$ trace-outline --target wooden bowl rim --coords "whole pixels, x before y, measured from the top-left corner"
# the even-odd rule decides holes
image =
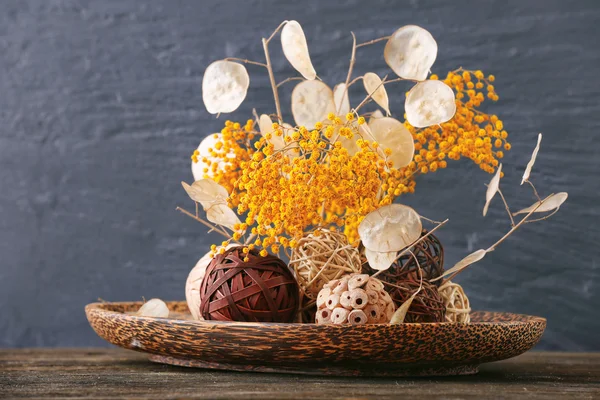
[[[115,310],[115,308],[136,306],[141,307],[144,301],[128,302],[95,302],[86,305],[85,311],[88,316],[91,312],[103,314],[108,317],[115,317],[119,318],[123,316],[142,321],[161,321],[185,325],[197,325],[205,327],[215,326],[221,328],[225,326],[237,327],[267,327],[321,329],[342,329],[346,331],[350,329],[354,330],[371,329],[376,326],[384,326],[388,327],[392,326],[409,328],[418,326],[437,327],[455,327],[459,326],[463,327],[476,326],[517,326],[531,324],[546,324],[546,318],[535,316],[507,312],[487,311],[472,311],[472,314],[487,314],[503,316],[514,316],[515,320],[501,321],[473,321],[468,324],[461,324],[446,322],[422,323],[405,323],[396,325],[384,324],[349,325],[320,324],[310,323],[267,323],[253,322],[217,321],[151,317],[138,316],[133,314],[128,314]],[[171,310],[173,305],[181,307],[184,306],[188,312],[186,301],[165,301]]]

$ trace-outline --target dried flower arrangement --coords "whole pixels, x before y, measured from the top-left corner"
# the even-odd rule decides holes
[[[358,44],[354,35],[349,65],[345,80],[331,88],[319,78],[311,62],[304,31],[297,21],[285,21],[267,38],[262,39],[265,63],[231,57],[210,63],[204,74],[201,95],[210,114],[232,113],[241,105],[251,82],[245,65],[266,68],[273,92],[276,113],[255,114],[244,124],[228,121],[220,132],[205,138],[192,155],[193,184],[181,183],[195,205],[195,211],[178,210],[225,237],[224,242],[212,245],[189,275],[185,295],[194,318],[266,322],[308,322],[342,324],[426,322],[469,323],[470,304],[463,288],[452,280],[467,267],[479,261],[524,224],[543,220],[556,213],[567,198],[567,193],[555,193],[542,199],[529,177],[540,146],[541,135],[520,184],[528,183],[537,202],[513,214],[500,188],[503,151],[511,148],[502,120],[479,109],[486,100],[498,101],[493,76],[460,68],[448,73],[443,80],[429,72],[437,56],[437,43],[429,32],[418,26],[404,26],[391,35]],[[510,218],[511,229],[489,248],[477,250],[445,270],[442,244],[434,233],[446,223],[429,220],[410,207],[394,202],[405,193],[414,193],[417,176],[446,168],[449,161],[467,157],[493,176],[487,187],[483,216],[498,193]],[[358,49],[385,41],[384,59],[397,78],[381,77],[374,73],[353,77],[353,69]],[[279,32],[284,55],[300,76],[275,81],[268,47]],[[405,99],[404,122],[391,116],[387,86],[402,81],[411,83]],[[299,80],[291,95],[291,108],[294,124],[284,122],[279,95],[279,86]],[[365,95],[353,108],[349,94],[362,81]],[[282,253],[289,259],[289,267],[279,257]]]

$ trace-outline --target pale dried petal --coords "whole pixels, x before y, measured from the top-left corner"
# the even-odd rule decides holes
[[[533,166],[534,166],[540,146],[542,138],[542,134],[540,132],[538,136],[537,144],[533,152],[530,160],[527,165],[523,175],[521,185],[522,185],[528,180]]]
[[[347,87],[345,83],[340,83],[334,87],[333,92],[334,103],[337,115],[347,115],[350,111],[350,105],[348,92]]]
[[[385,87],[382,82],[379,76],[374,73],[370,72],[363,75],[363,83],[366,91],[376,103],[386,111],[387,115],[390,115],[389,106],[389,101],[387,93]]]
[[[415,292],[415,293],[399,306],[392,316],[391,321],[390,319],[390,324],[402,324],[404,321],[407,313],[411,306],[413,301],[417,294],[417,292]]]
[[[313,128],[317,122],[325,121],[329,113],[335,113],[335,107],[332,90],[323,82],[315,80],[316,81],[303,81],[294,88],[291,98],[291,107],[295,122],[299,126],[304,126],[309,129]]]
[[[417,80],[421,81],[425,80],[437,56],[437,43],[430,33],[426,30],[420,27],[412,25],[408,25],[401,28],[392,34],[385,47],[384,54],[385,61],[392,70],[401,78]]]
[[[225,188],[210,179],[203,179],[194,182],[191,186],[184,182],[181,182],[184,189],[191,199],[201,204],[203,209],[206,210],[210,207],[216,204],[226,204],[229,194]]]
[[[382,207],[368,214],[359,225],[358,232],[364,246],[368,249],[379,252],[386,252],[399,251],[416,241],[420,237],[422,230],[422,224],[419,216],[414,209],[404,205],[398,204],[391,204]]]
[[[249,85],[249,76],[244,66],[238,63],[222,60],[214,62],[208,66],[204,74],[202,86],[203,100],[208,111],[212,114],[234,112],[241,104],[246,96]]]
[[[528,207],[516,212],[512,215],[527,214],[535,210],[534,212],[545,212],[552,211],[558,208],[566,201],[568,197],[568,193],[564,192],[560,192],[549,196],[542,201],[541,206],[539,201]]]
[[[409,92],[406,98],[405,105],[405,110],[408,122],[414,127],[421,128],[440,124],[452,119],[456,111],[455,95],[453,91],[449,86],[442,82],[437,80],[428,80],[430,81],[420,82],[413,87]]]
[[[452,275],[458,272],[472,264],[473,264],[483,259],[487,252],[482,249],[480,249],[470,254],[461,260],[457,263],[451,268],[447,270],[439,277],[431,280],[433,282],[441,279],[447,276]]]
[[[407,166],[413,159],[415,149],[413,136],[404,125],[402,122],[390,117],[381,117],[383,118],[373,119],[368,125],[372,138],[379,143],[379,152],[381,156],[386,158],[384,151],[387,147],[392,151],[391,155],[387,156],[387,160],[393,162],[393,168],[401,168]]]
[[[168,318],[169,314],[169,310],[165,302],[157,298],[153,298],[142,305],[137,312],[137,316],[147,317]]]
[[[398,251],[386,252],[378,252],[365,248],[365,255],[370,267],[376,270],[387,270],[394,262],[398,255]]]
[[[270,117],[266,114],[262,114],[259,119],[259,129],[262,136],[265,137],[267,133],[271,133],[271,138],[266,140],[273,144],[275,150],[280,150],[285,146],[284,135],[278,136],[276,135],[275,131],[272,127],[273,123]]]
[[[296,21],[292,20],[287,22],[284,26],[281,32],[281,40],[283,52],[286,58],[290,63],[305,79],[312,80],[316,79],[316,73],[311,61],[305,36],[301,25]]]
[[[218,167],[217,170],[223,170],[228,163],[221,158],[215,158],[210,154],[209,149],[215,149],[216,142],[222,142],[222,136],[219,132],[218,134],[211,134],[202,140],[197,149],[199,153],[197,162],[192,161],[191,167],[194,180],[198,180],[202,179],[206,176],[213,178],[214,174],[211,167],[202,160],[205,158],[212,163],[217,163]],[[228,158],[234,159],[235,157],[234,151],[230,151],[226,156]],[[208,173],[203,171],[208,167]]]
[[[205,209],[207,217],[209,221],[219,225],[224,226],[234,231],[234,226],[241,223],[241,222],[238,216],[227,204],[223,203],[216,203]]]
[[[486,216],[491,201],[497,192],[498,192],[502,167],[502,164],[500,164],[495,174],[491,180],[487,188],[486,195],[486,201],[483,210],[483,216]]]

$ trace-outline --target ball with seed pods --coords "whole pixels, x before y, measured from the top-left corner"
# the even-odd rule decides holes
[[[325,285],[318,295],[316,320],[316,324],[339,324],[356,325],[385,323],[389,322],[395,310],[394,304],[391,297],[385,290],[381,281],[366,274],[352,273],[332,281]]]

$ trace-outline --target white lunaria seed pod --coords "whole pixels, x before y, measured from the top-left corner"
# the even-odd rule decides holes
[[[390,117],[384,117],[373,119],[368,125],[372,138],[379,143],[379,154],[384,158],[392,162],[394,168],[402,168],[406,166],[412,161],[415,151],[414,140],[410,131],[406,128],[402,122]],[[391,155],[387,157],[383,151],[388,147],[391,151]]]
[[[399,29],[392,34],[385,47],[384,52],[384,58],[389,67],[401,78],[421,81],[425,80],[437,56],[437,43],[431,34],[426,30],[418,26],[412,25],[408,25]]]
[[[376,73],[368,72],[363,77],[363,84],[366,91],[376,103],[386,111],[387,115],[390,115],[389,106],[389,101],[387,93],[384,85],[380,77]]]
[[[415,210],[407,206],[399,204],[391,204],[382,207],[368,214],[359,225],[358,230],[359,235],[363,244],[366,248],[374,251],[383,252],[400,251],[420,238],[422,230],[422,225],[420,217]]]
[[[281,41],[283,52],[286,58],[295,69],[307,80],[314,80],[316,77],[316,72],[312,64],[309,53],[306,38],[300,24],[296,21],[292,20],[287,22],[284,26],[281,32]]]
[[[249,76],[245,67],[238,63],[230,61],[220,60],[212,63],[208,66],[204,74],[202,85],[202,93],[204,103],[209,113],[213,114],[234,112],[241,104],[246,96],[249,85]]]
[[[141,306],[137,313],[138,316],[147,317],[168,318],[169,314],[169,310],[165,302],[157,298],[153,298],[145,303]]]
[[[324,121],[329,113],[335,113],[335,105],[332,90],[325,83],[316,80],[314,81],[304,81],[296,85],[292,93],[291,100],[291,108],[294,119],[297,125],[312,129],[316,123]]]
[[[367,324],[388,323],[395,309],[393,300],[383,288],[383,283],[377,279],[365,274],[354,273],[345,275],[338,279],[331,281],[324,286],[317,297],[317,310],[315,320],[317,324],[328,324],[326,323],[356,325]],[[344,289],[339,293],[332,293],[335,291]],[[390,308],[392,312],[385,312]]]
[[[448,121],[454,117],[456,110],[455,93],[448,85],[438,80],[430,80],[428,81],[420,82],[411,89],[406,97],[405,104],[405,109],[407,120],[411,125],[418,128],[422,128],[443,123]]]
[[[198,162],[192,161],[191,167],[193,176],[196,181],[207,177],[211,178],[215,175],[212,169],[212,163],[217,163],[217,170],[223,170],[228,163],[221,158],[215,158],[210,153],[210,149],[215,149],[216,143],[222,141],[222,133],[217,133],[215,134],[211,134],[201,141],[197,149],[199,154],[197,155]],[[227,158],[234,159],[235,155],[233,151],[231,151],[227,154]],[[210,164],[204,162],[205,158]],[[206,168],[208,172],[204,172]]]

